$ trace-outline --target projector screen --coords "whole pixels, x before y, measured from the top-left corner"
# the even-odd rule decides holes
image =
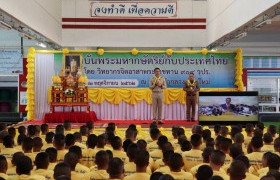
[[[232,124],[241,123],[241,124],[249,122],[257,122],[258,120],[259,105],[258,104],[258,92],[199,92],[198,112],[199,124],[213,124],[217,123],[226,124]]]

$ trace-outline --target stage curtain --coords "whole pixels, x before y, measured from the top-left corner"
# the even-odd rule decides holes
[[[105,101],[101,104],[99,104],[91,103],[91,111],[93,111],[96,113],[97,119],[102,120],[143,120],[143,121],[152,119],[152,105],[147,103],[147,102],[143,100],[138,103],[139,104],[132,105],[122,101],[118,104],[112,104],[106,101]],[[186,105],[182,104],[181,104],[177,101],[171,104],[163,104],[163,108],[162,117],[165,120],[185,120],[186,118]],[[194,118],[197,118],[197,114],[196,117]],[[198,108],[197,106],[196,109]]]
[[[43,119],[44,114],[49,112],[50,109],[49,106],[47,98],[46,98],[48,94],[48,88],[51,87],[52,83],[51,79],[54,74],[55,74],[54,69],[54,54],[40,54],[36,53],[35,56],[35,83],[34,81],[35,87],[35,119],[39,119],[39,120]]]
[[[91,112],[95,112],[98,120],[151,120],[152,118],[152,105],[147,103],[144,99],[138,103],[134,105],[122,101],[118,104],[113,104],[106,101],[105,100],[102,104],[98,104],[91,102],[90,103],[90,108]],[[163,104],[163,111],[162,118],[166,120],[185,120],[186,118],[186,106],[185,104],[181,104],[177,101],[171,104]],[[63,113],[67,113],[72,111],[77,112],[83,112],[87,109],[83,108],[81,109],[78,107],[74,107],[73,109],[70,107],[56,107],[55,112]],[[50,111],[46,111],[47,114]],[[196,109],[198,108],[197,106]],[[197,114],[196,117],[197,119]]]
[[[140,103],[140,101],[144,101],[148,104],[152,104],[152,97],[151,99],[152,91],[148,88],[90,88],[88,89],[89,95],[89,100],[93,102],[95,104],[101,104],[105,101],[106,101],[112,104],[120,104],[122,101],[133,105]],[[171,104],[177,102],[181,104],[186,104],[186,95],[185,90],[184,92],[182,88],[168,88],[164,90],[164,103],[167,104]],[[220,91],[218,92],[226,91],[230,92],[238,90],[234,88],[203,88],[200,90],[204,92],[211,91]],[[51,100],[51,88],[49,88],[48,91],[48,101],[50,104]]]
[[[123,101],[129,104],[135,105],[136,104],[143,100],[148,104],[152,104],[152,91],[148,88],[89,88],[88,93],[89,91],[89,98],[93,103],[98,104],[102,104],[105,100],[110,103],[113,104],[118,104],[122,102]],[[171,104],[177,102],[181,104],[186,104],[186,95],[185,90],[184,92],[182,88],[166,88],[168,89],[164,89],[164,103],[167,104]],[[204,88],[200,90],[203,91],[237,91],[237,89],[233,88]]]
[[[151,104],[151,90],[147,88],[135,88],[137,89],[129,88],[95,88],[91,89],[91,87],[88,92],[89,92],[89,99],[94,103],[98,104],[102,104],[105,100],[113,104],[118,104],[122,101],[123,101],[129,104],[138,104],[141,100],[145,100],[148,104]]]
[[[136,104],[143,100],[148,104],[152,104],[152,91],[148,88],[90,88],[89,91],[89,98],[93,103],[98,104],[102,104],[105,100],[110,103],[113,104],[119,104],[123,101],[129,104],[135,105]],[[177,101],[182,104],[185,104],[186,99],[185,98],[185,92],[181,89],[177,88],[173,88],[171,89],[165,89],[164,92],[164,102],[165,104],[169,104],[173,103]]]

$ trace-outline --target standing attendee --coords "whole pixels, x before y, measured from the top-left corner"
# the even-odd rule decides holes
[[[157,122],[155,121],[158,120],[158,124],[162,124],[162,115],[163,97],[163,89],[167,88],[166,87],[166,81],[164,77],[160,76],[161,71],[159,68],[155,68],[154,71],[155,76],[150,79],[150,86],[149,86],[152,91],[152,97],[153,115],[153,122]]]
[[[186,91],[186,101],[187,107],[186,118],[188,122],[190,120],[193,121],[195,120],[196,104],[197,103],[196,96],[197,93],[200,89],[198,81],[196,81],[194,77],[194,73],[192,72],[190,72],[189,75],[189,77],[187,81],[185,81],[184,85],[183,90]],[[192,108],[192,112],[191,114],[191,110]]]

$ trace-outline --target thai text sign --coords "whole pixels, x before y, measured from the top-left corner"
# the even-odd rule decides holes
[[[23,72],[23,66],[21,50],[15,49],[0,49],[0,75],[15,75],[22,74]]]
[[[155,17],[161,18],[166,17],[176,17],[177,15],[177,2],[176,0],[173,0],[169,1],[140,1],[136,2],[122,1],[124,2],[118,1],[92,1],[91,4],[91,16],[94,17],[131,17],[136,18],[151,17]]]
[[[173,54],[172,56],[168,56],[164,53],[160,54],[147,53],[149,54],[141,53],[135,56],[128,53],[106,53],[100,57],[95,53],[83,53],[83,73],[86,73],[89,80],[89,87],[149,87],[149,79],[155,75],[153,69],[157,67],[161,69],[161,75],[166,78],[168,87],[178,88],[183,86],[184,81],[187,80],[190,72],[195,72],[195,77],[198,81],[201,87],[206,88],[234,88],[236,64],[235,59],[235,53],[220,54],[216,53],[204,55],[200,53],[194,54]]]

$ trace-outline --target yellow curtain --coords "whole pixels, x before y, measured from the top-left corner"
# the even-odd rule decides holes
[[[152,104],[152,97],[151,99],[152,91],[148,88],[89,88],[88,90],[89,96],[89,100],[96,104],[102,104],[105,100],[110,103],[113,104],[118,104],[122,101],[123,101],[129,104],[138,104],[140,101],[145,100],[148,104]],[[164,103],[167,104],[171,104],[177,101],[181,104],[186,104],[186,95],[185,90],[184,92],[182,88],[168,88],[164,90]],[[238,91],[238,89],[236,88],[201,88],[201,91],[204,92],[215,91],[222,92],[226,91],[230,92],[234,91]],[[48,99],[49,104],[51,101],[51,88],[49,88]]]

